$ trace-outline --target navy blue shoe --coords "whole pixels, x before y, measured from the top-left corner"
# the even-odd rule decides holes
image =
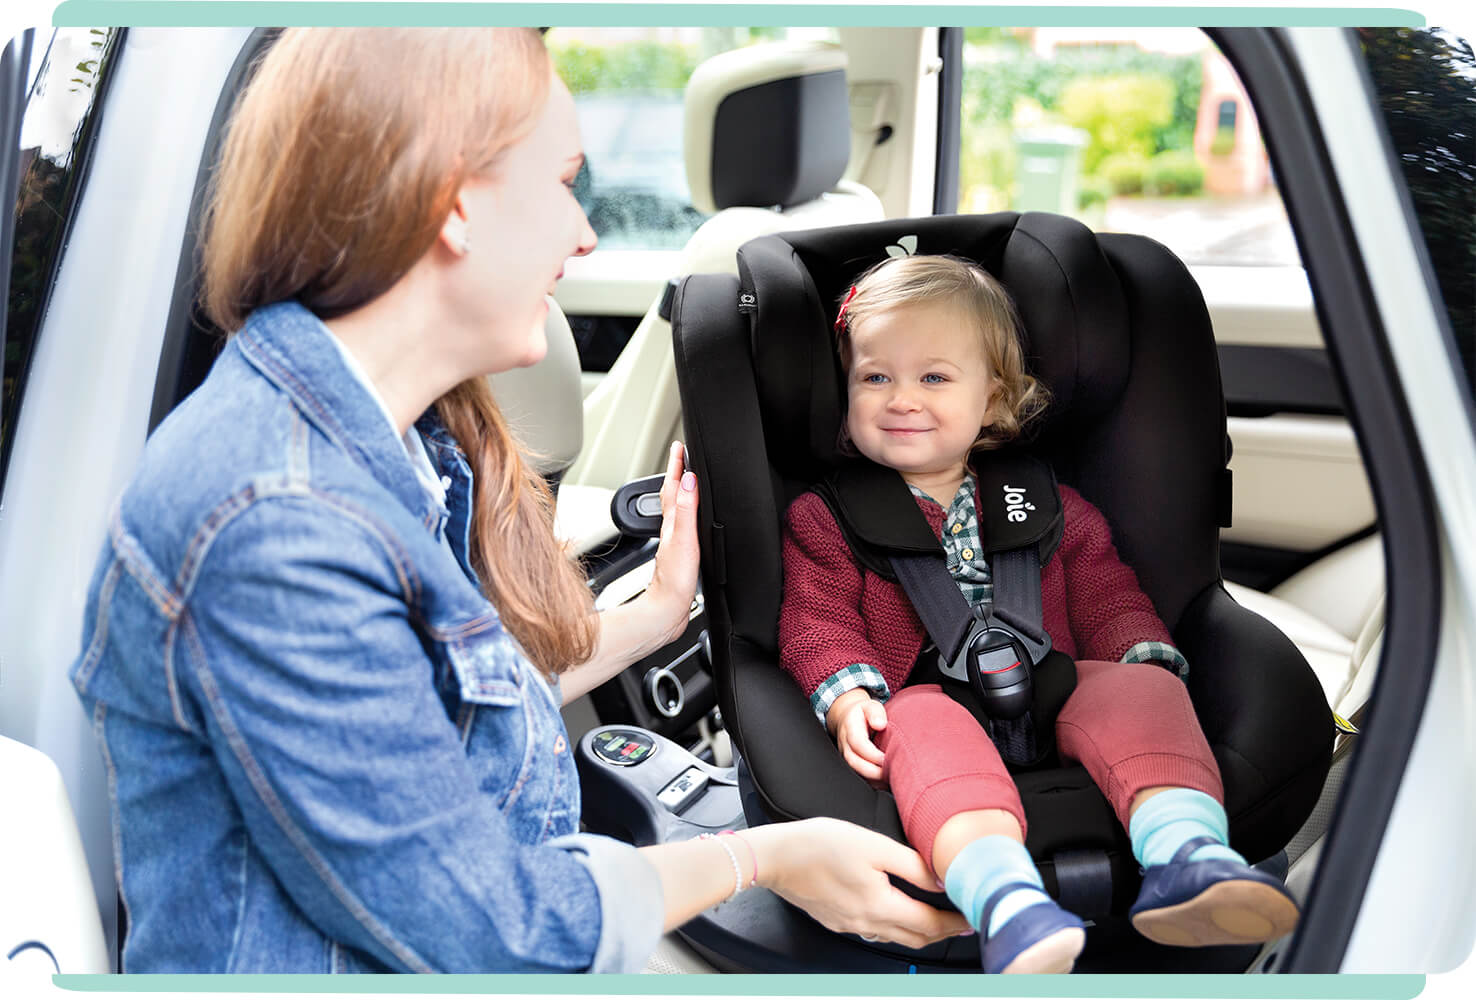
[[[1129,912],[1133,926],[1144,936],[1160,944],[1185,947],[1258,943],[1285,936],[1295,928],[1299,915],[1298,906],[1279,879],[1237,861],[1225,859],[1188,860],[1199,847],[1220,842],[1210,837],[1196,837],[1185,843],[1168,864],[1147,867],[1138,897]]]
[[[986,973],[1068,973],[1085,943],[1085,926],[1079,918],[1063,909],[1051,899],[1025,908],[1009,919],[995,935],[987,936],[981,948],[981,966]],[[1020,888],[1041,891],[1040,886],[1024,882],[1008,884],[996,891],[985,904],[980,923],[987,929],[994,908],[1003,897]]]

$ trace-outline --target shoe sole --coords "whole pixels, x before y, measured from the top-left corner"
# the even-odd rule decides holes
[[[1159,944],[1183,947],[1260,943],[1289,934],[1296,926],[1299,914],[1296,903],[1273,887],[1255,881],[1231,879],[1213,884],[1188,901],[1139,913],[1131,918],[1132,924],[1142,935]]]
[[[1077,957],[1084,947],[1085,937],[1084,931],[1077,927],[1066,927],[1050,935],[1021,952],[1002,970],[1002,974],[1062,974],[1070,972]]]

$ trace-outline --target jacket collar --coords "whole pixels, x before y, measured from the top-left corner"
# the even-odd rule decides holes
[[[344,362],[328,330],[316,315],[296,301],[285,301],[254,310],[233,340],[246,359],[266,378],[294,400],[301,412],[348,456],[370,474],[422,522],[432,523],[436,505],[417,478],[403,443],[385,419],[382,409]]]

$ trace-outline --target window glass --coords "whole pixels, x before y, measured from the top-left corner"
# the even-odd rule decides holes
[[[1191,265],[1300,266],[1300,261],[1250,103],[1228,63],[1198,29],[968,28],[965,35],[959,211],[1041,210],[1073,215],[1096,230],[1142,233],[1161,241]]]
[[[1476,61],[1469,43],[1441,29],[1384,28],[1359,30],[1363,50],[1387,128],[1405,178],[1470,386],[1476,379]]]
[[[560,27],[549,30],[546,40],[557,69],[574,94],[587,161],[574,188],[605,250],[679,250],[707,217],[691,205],[683,145],[683,92],[694,67],[710,56],[739,47],[784,38],[834,38],[833,28],[638,28],[632,27],[586,28]]]
[[[20,179],[17,195],[0,404],[0,484],[8,464],[14,425],[54,269],[64,243],[73,204],[81,185],[96,124],[97,96],[111,64],[118,29],[58,28],[42,54],[33,56],[32,83],[22,121],[19,157]]]

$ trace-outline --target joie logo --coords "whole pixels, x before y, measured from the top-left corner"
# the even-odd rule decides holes
[[[756,296],[753,292],[744,290],[740,292],[738,300],[738,308],[740,312],[751,312],[756,310]]]
[[[1007,485],[1003,486],[1004,499],[1006,507],[1006,519],[1011,522],[1020,523],[1028,519],[1028,511],[1035,511],[1035,505],[1025,501],[1025,489]]]
[[[918,239],[916,235],[909,234],[899,238],[896,244],[886,246],[886,253],[891,258],[900,258],[912,256],[916,253]]]

